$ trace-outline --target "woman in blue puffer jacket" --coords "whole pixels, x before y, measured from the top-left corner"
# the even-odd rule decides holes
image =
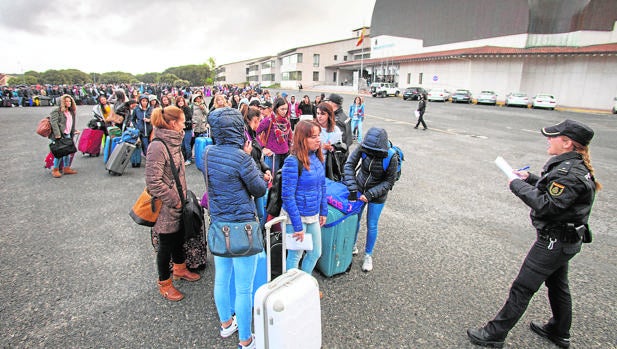
[[[211,128],[211,135],[215,145],[208,148],[206,161],[210,215],[212,222],[244,222],[256,219],[256,209],[253,198],[265,195],[267,186],[262,173],[251,156],[251,145],[244,140],[244,122],[240,111],[227,107],[214,110],[208,117]],[[214,256],[215,271],[214,290],[214,298],[221,324],[220,335],[225,338],[231,336],[234,332],[239,331],[240,347],[254,347],[254,341],[251,333],[252,315],[252,292],[257,263],[257,255],[230,258]],[[234,308],[236,315],[232,317],[230,299],[230,286],[232,269],[235,274],[235,284],[236,296]]]
[[[282,170],[282,214],[288,214],[286,232],[293,235],[296,240],[303,241],[306,233],[312,235],[313,246],[312,250],[306,251],[306,255],[303,260],[301,270],[311,274],[321,254],[321,227],[325,224],[327,216],[327,206],[325,176],[324,156],[321,150],[320,139],[321,127],[314,121],[303,120],[297,124],[294,132],[293,145],[290,156],[286,158]],[[304,250],[289,250],[286,263],[288,268],[298,268],[299,262]]]

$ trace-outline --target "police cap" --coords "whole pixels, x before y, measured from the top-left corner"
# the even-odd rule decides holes
[[[589,127],[579,122],[574,120],[566,119],[560,123],[552,126],[542,128],[541,132],[544,136],[551,137],[557,136],[561,135],[566,136],[584,146],[588,145],[592,139],[594,135],[594,131]]]

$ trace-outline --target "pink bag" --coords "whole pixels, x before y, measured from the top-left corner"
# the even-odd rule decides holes
[[[45,159],[45,163],[44,167],[48,169],[53,168],[54,156],[52,152],[49,152]],[[70,162],[72,165],[72,163],[74,156],[75,153],[71,153],[73,154],[70,154]],[[62,159],[59,163],[59,169],[63,169],[63,162]]]

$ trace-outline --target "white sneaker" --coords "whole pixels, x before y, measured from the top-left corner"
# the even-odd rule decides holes
[[[191,165],[191,161],[190,160],[186,160],[184,164],[185,164],[185,166]]]
[[[352,255],[354,256],[358,254],[359,252],[357,245],[355,245],[353,246]]]
[[[235,333],[238,329],[238,327],[235,316],[232,317],[232,322],[229,326],[225,328],[221,326],[220,329],[220,333],[221,337],[226,338],[230,336]]]
[[[373,267],[372,260],[372,256],[368,254],[367,253],[364,257],[364,261],[362,266],[362,270],[365,272],[367,272],[372,271]]]
[[[248,345],[244,346],[245,345],[238,344],[238,349],[255,349],[256,347],[255,339],[254,335],[251,335],[251,341]]]

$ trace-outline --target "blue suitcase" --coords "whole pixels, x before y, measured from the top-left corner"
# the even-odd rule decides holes
[[[317,263],[317,268],[324,276],[329,277],[346,272],[351,268],[353,247],[357,236],[359,213],[363,206],[350,213],[344,213],[328,204],[328,214],[326,224],[321,228],[322,244],[322,254]]]
[[[212,138],[200,136],[195,138],[194,148],[195,154],[195,164],[198,169],[203,172],[204,170],[204,155],[206,147],[213,144]]]
[[[113,153],[113,151],[118,144],[122,142],[122,138],[120,137],[116,137],[112,138],[108,136],[105,141],[104,152],[104,162],[107,163],[111,154]]]
[[[141,153],[141,147],[137,147],[133,152],[130,159],[132,167],[134,168],[137,167],[141,167],[141,158],[142,160]]]

